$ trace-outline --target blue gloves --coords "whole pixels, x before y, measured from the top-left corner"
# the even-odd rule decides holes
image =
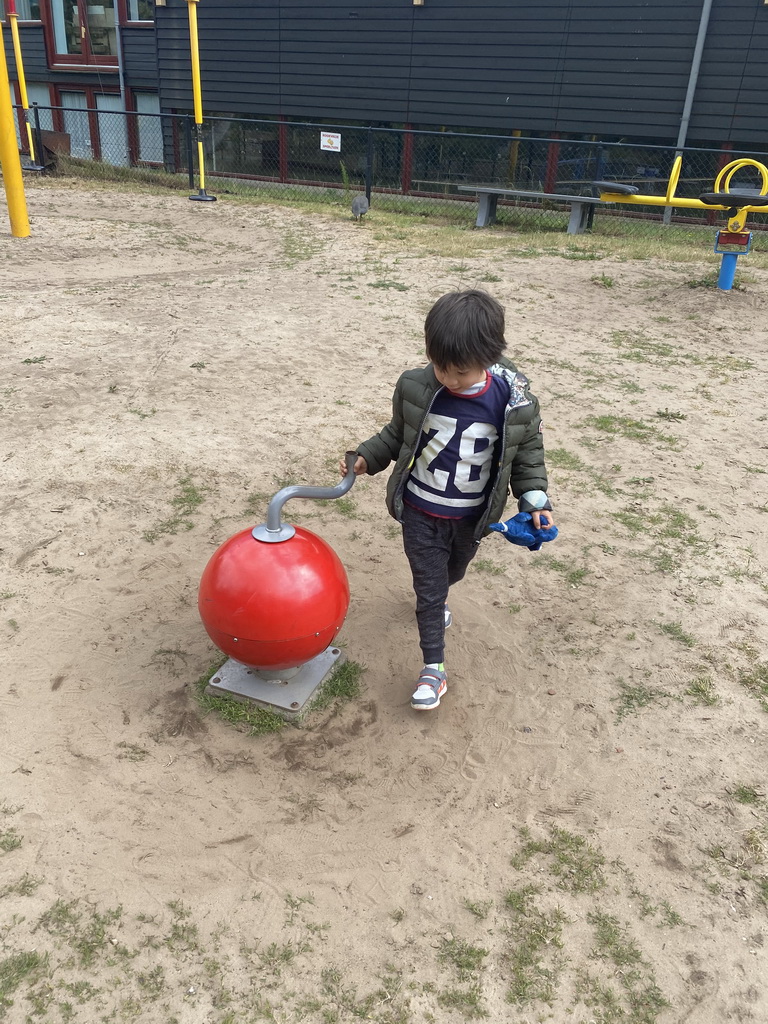
[[[533,552],[539,550],[544,542],[554,540],[558,534],[558,528],[552,524],[547,530],[533,527],[531,514],[527,512],[520,512],[505,522],[490,524],[490,530],[501,533],[508,540],[512,543],[526,547]]]

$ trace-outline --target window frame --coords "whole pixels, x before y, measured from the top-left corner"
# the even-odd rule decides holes
[[[130,18],[130,0],[118,0],[119,13],[121,25],[128,26],[132,28],[139,28],[151,26],[154,27],[156,19],[154,15],[154,3],[153,6],[153,18],[150,20],[134,20]]]
[[[53,11],[53,0],[40,11],[44,14],[43,23],[46,52],[49,68],[53,70],[74,70],[87,72],[92,71],[96,73],[105,69],[118,71],[119,59],[117,55],[96,55],[91,52],[88,44],[87,35],[81,38],[84,45],[81,53],[71,54],[59,53],[56,49],[56,40]],[[123,0],[115,0],[115,10],[116,18],[120,18],[123,7]],[[83,9],[87,9],[87,0],[82,0]],[[81,0],[77,0],[79,8]]]
[[[43,7],[42,0],[38,0],[38,6],[39,16],[37,19],[33,18],[23,18],[19,13],[18,18],[18,25],[38,25],[44,23],[42,7]],[[0,23],[8,24],[8,19],[5,0],[2,0],[2,9],[0,12]],[[19,1],[17,0],[17,7]]]

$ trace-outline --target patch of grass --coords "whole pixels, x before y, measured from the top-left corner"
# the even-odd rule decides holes
[[[509,944],[501,959],[511,972],[510,985],[506,998],[508,1002],[519,1006],[534,1002],[542,1002],[552,1005],[565,959],[563,955],[562,928],[567,919],[559,907],[547,915],[536,907],[534,901],[539,892],[538,888],[529,885],[519,890],[508,890],[504,902],[511,915],[511,921],[506,931]]]
[[[616,718],[619,722],[632,714],[636,714],[642,709],[658,702],[675,699],[673,694],[667,691],[641,684],[635,685],[626,684],[623,680],[619,680],[620,693],[611,699],[617,705]]]
[[[302,262],[310,260],[325,248],[326,243],[323,237],[313,234],[308,230],[297,232],[289,230],[284,233],[281,238],[282,252],[278,262],[280,266],[291,268]]]
[[[121,919],[122,907],[110,908],[101,913],[91,906],[83,907],[80,900],[74,899],[69,902],[59,899],[46,911],[40,916],[32,931],[40,929],[65,941],[75,953],[80,967],[90,968],[105,951],[113,951],[114,947],[108,940],[107,929]]]
[[[751,786],[739,785],[733,790],[732,795],[737,802],[748,805],[759,805],[764,803],[764,796],[755,788]]]
[[[164,971],[162,966],[158,964],[153,968],[144,972],[138,972],[136,976],[136,980],[141,990],[142,998],[146,998],[153,1002],[157,1000],[164,991],[166,987],[166,980]]]
[[[190,920],[191,912],[179,899],[167,902],[167,907],[171,910],[173,917],[169,933],[165,940],[166,946],[173,952],[196,952],[201,950],[198,927],[195,923]]]
[[[664,623],[656,623],[661,631],[665,634],[688,648],[693,648],[696,644],[696,639],[693,635],[689,634],[684,631],[681,623],[675,622],[666,622]]]
[[[606,414],[599,416],[589,416],[584,420],[584,424],[592,427],[604,434],[616,435],[645,444],[656,444],[675,449],[678,444],[677,439],[670,435],[661,433],[656,427],[630,417]]]
[[[605,288],[611,288],[614,286],[615,282],[614,278],[603,274],[591,276],[590,280],[595,284]]]
[[[271,710],[240,702],[228,696],[204,693],[209,680],[227,659],[220,658],[194,683],[194,692],[196,700],[207,713],[214,712],[224,721],[235,726],[253,736],[277,732],[285,727],[286,721]]]
[[[22,845],[23,838],[14,827],[0,831],[0,850],[5,854],[9,853],[18,848]]]
[[[264,949],[257,951],[258,960],[263,970],[275,976],[279,976],[283,967],[287,966],[293,962],[298,953],[307,952],[311,947],[306,943],[295,944],[290,941],[282,944],[274,942],[268,944]]]
[[[490,1014],[482,1003],[482,995],[479,985],[473,985],[466,989],[451,988],[437,994],[437,1003],[445,1009],[459,1013],[466,1019],[488,1018]]]
[[[372,994],[367,997],[358,998],[356,986],[345,986],[343,975],[339,969],[330,967],[323,970],[321,974],[321,990],[324,997],[323,1012],[323,1020],[331,1024],[338,1024],[342,1020],[350,1017],[360,1019],[371,1019],[371,1014],[375,1004],[375,998]],[[266,1020],[272,1020],[277,1018],[269,1017]]]
[[[553,448],[547,450],[546,456],[547,460],[547,465],[552,468],[569,470],[574,471],[586,471],[588,467],[579,456],[570,452],[563,448]]]
[[[41,364],[45,362],[48,358],[45,354],[41,356],[25,358],[26,359],[22,360],[22,364],[27,365]]]
[[[590,249],[584,249],[568,244],[565,252],[560,250],[557,254],[563,258],[568,260],[581,261],[596,261],[605,258],[606,254]]]
[[[536,855],[542,854],[551,859],[550,871],[556,877],[558,888],[574,893],[592,893],[603,889],[606,883],[604,872],[605,860],[604,855],[584,838],[553,825],[548,838],[535,841],[526,827],[518,829],[523,842],[521,850],[511,858],[511,864],[519,871]],[[516,908],[507,898],[507,905]],[[525,909],[525,904],[521,903],[519,909]]]
[[[475,974],[483,969],[483,961],[488,954],[488,950],[471,944],[461,939],[454,937],[449,938],[441,937],[437,955],[438,961],[444,964],[448,964],[454,968],[460,981],[468,980]]]
[[[741,671],[739,675],[739,682],[758,702],[764,711],[768,714],[768,662],[763,662],[754,666],[751,671]]]
[[[663,410],[657,410],[655,415],[659,418],[670,421],[683,421],[687,419],[687,414],[679,412],[671,411],[667,408]]]
[[[143,534],[144,539],[150,543],[154,542],[164,535],[175,535],[181,530],[191,530],[193,526],[192,518],[204,501],[207,488],[198,486],[190,473],[177,481],[178,493],[172,498],[171,503],[173,514]]]
[[[14,1005],[14,1001],[11,997],[21,984],[33,985],[38,982],[48,968],[48,955],[33,951],[22,951],[14,954],[0,961],[0,1011],[6,1010]]]
[[[505,567],[498,564],[489,559],[475,559],[472,564],[475,571],[492,575],[502,575],[506,572]]]
[[[117,743],[117,746],[120,751],[117,756],[118,759],[136,762],[144,761],[149,755],[149,751],[138,745],[122,741]]]
[[[569,560],[564,560],[558,559],[548,554],[539,555],[539,563],[559,573],[563,576],[566,583],[572,588],[576,588],[582,586],[590,571],[586,566],[577,566]]]
[[[357,502],[349,496],[343,496],[335,499],[316,499],[316,505],[323,507],[330,507],[346,518],[355,519],[361,518],[358,507]]]
[[[320,711],[332,706],[336,709],[358,698],[362,690],[362,677],[366,667],[359,663],[347,660],[334,671],[331,678],[322,688],[321,693],[312,701],[309,711]]]
[[[400,292],[404,292],[410,289],[411,286],[398,281],[388,280],[384,279],[373,282],[368,282],[368,286],[372,288],[388,290],[395,290]]]
[[[612,332],[607,341],[609,345],[619,350],[619,358],[642,363],[674,359],[677,355],[676,350],[666,342],[658,342],[651,339],[642,332],[622,330],[617,330]]]
[[[493,900],[481,901],[473,901],[466,898],[463,901],[463,906],[472,914],[479,919],[484,920],[487,916],[493,904]]]
[[[153,417],[157,413],[157,409],[154,406],[148,413],[136,407],[129,407],[128,412],[132,413],[142,420]]]
[[[9,882],[0,888],[0,899],[10,895],[27,896],[32,895],[42,883],[42,880],[26,873],[15,882]]]
[[[709,676],[701,676],[694,679],[685,690],[685,694],[694,698],[697,703],[709,707],[713,707],[721,704],[721,699],[715,690],[714,684]]]
[[[598,911],[587,914],[587,920],[595,929],[595,944],[590,956],[607,964],[624,991],[620,995],[586,972],[581,972],[577,982],[577,996],[587,1005],[598,1010],[595,1020],[609,1024],[620,1021],[629,1024],[653,1024],[660,1013],[670,1005],[661,992],[650,969],[636,943],[616,918]]]
[[[717,288],[719,277],[719,270],[713,270],[698,278],[691,279],[685,282],[688,288],[695,289],[700,288],[715,289]],[[737,272],[734,277],[732,289],[746,291],[746,283],[748,279],[744,276]]]

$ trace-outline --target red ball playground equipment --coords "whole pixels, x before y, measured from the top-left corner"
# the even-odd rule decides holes
[[[237,533],[217,549],[203,571],[198,596],[199,613],[212,642],[231,659],[210,679],[207,692],[227,694],[268,707],[287,717],[297,717],[342,655],[332,644],[343,624],[349,605],[349,587],[345,569],[333,549],[320,537],[308,530],[280,522],[281,507],[292,497],[339,498],[354,484],[353,464],[357,456],[353,452],[346,455],[347,476],[334,488],[294,486],[281,489],[269,502],[266,523]]]

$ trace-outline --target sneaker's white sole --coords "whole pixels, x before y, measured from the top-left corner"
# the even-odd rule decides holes
[[[436,709],[440,705],[441,697],[444,696],[447,691],[447,687],[441,694],[438,695],[435,703],[428,705],[411,703],[410,707],[415,710],[426,711],[430,711]]]

